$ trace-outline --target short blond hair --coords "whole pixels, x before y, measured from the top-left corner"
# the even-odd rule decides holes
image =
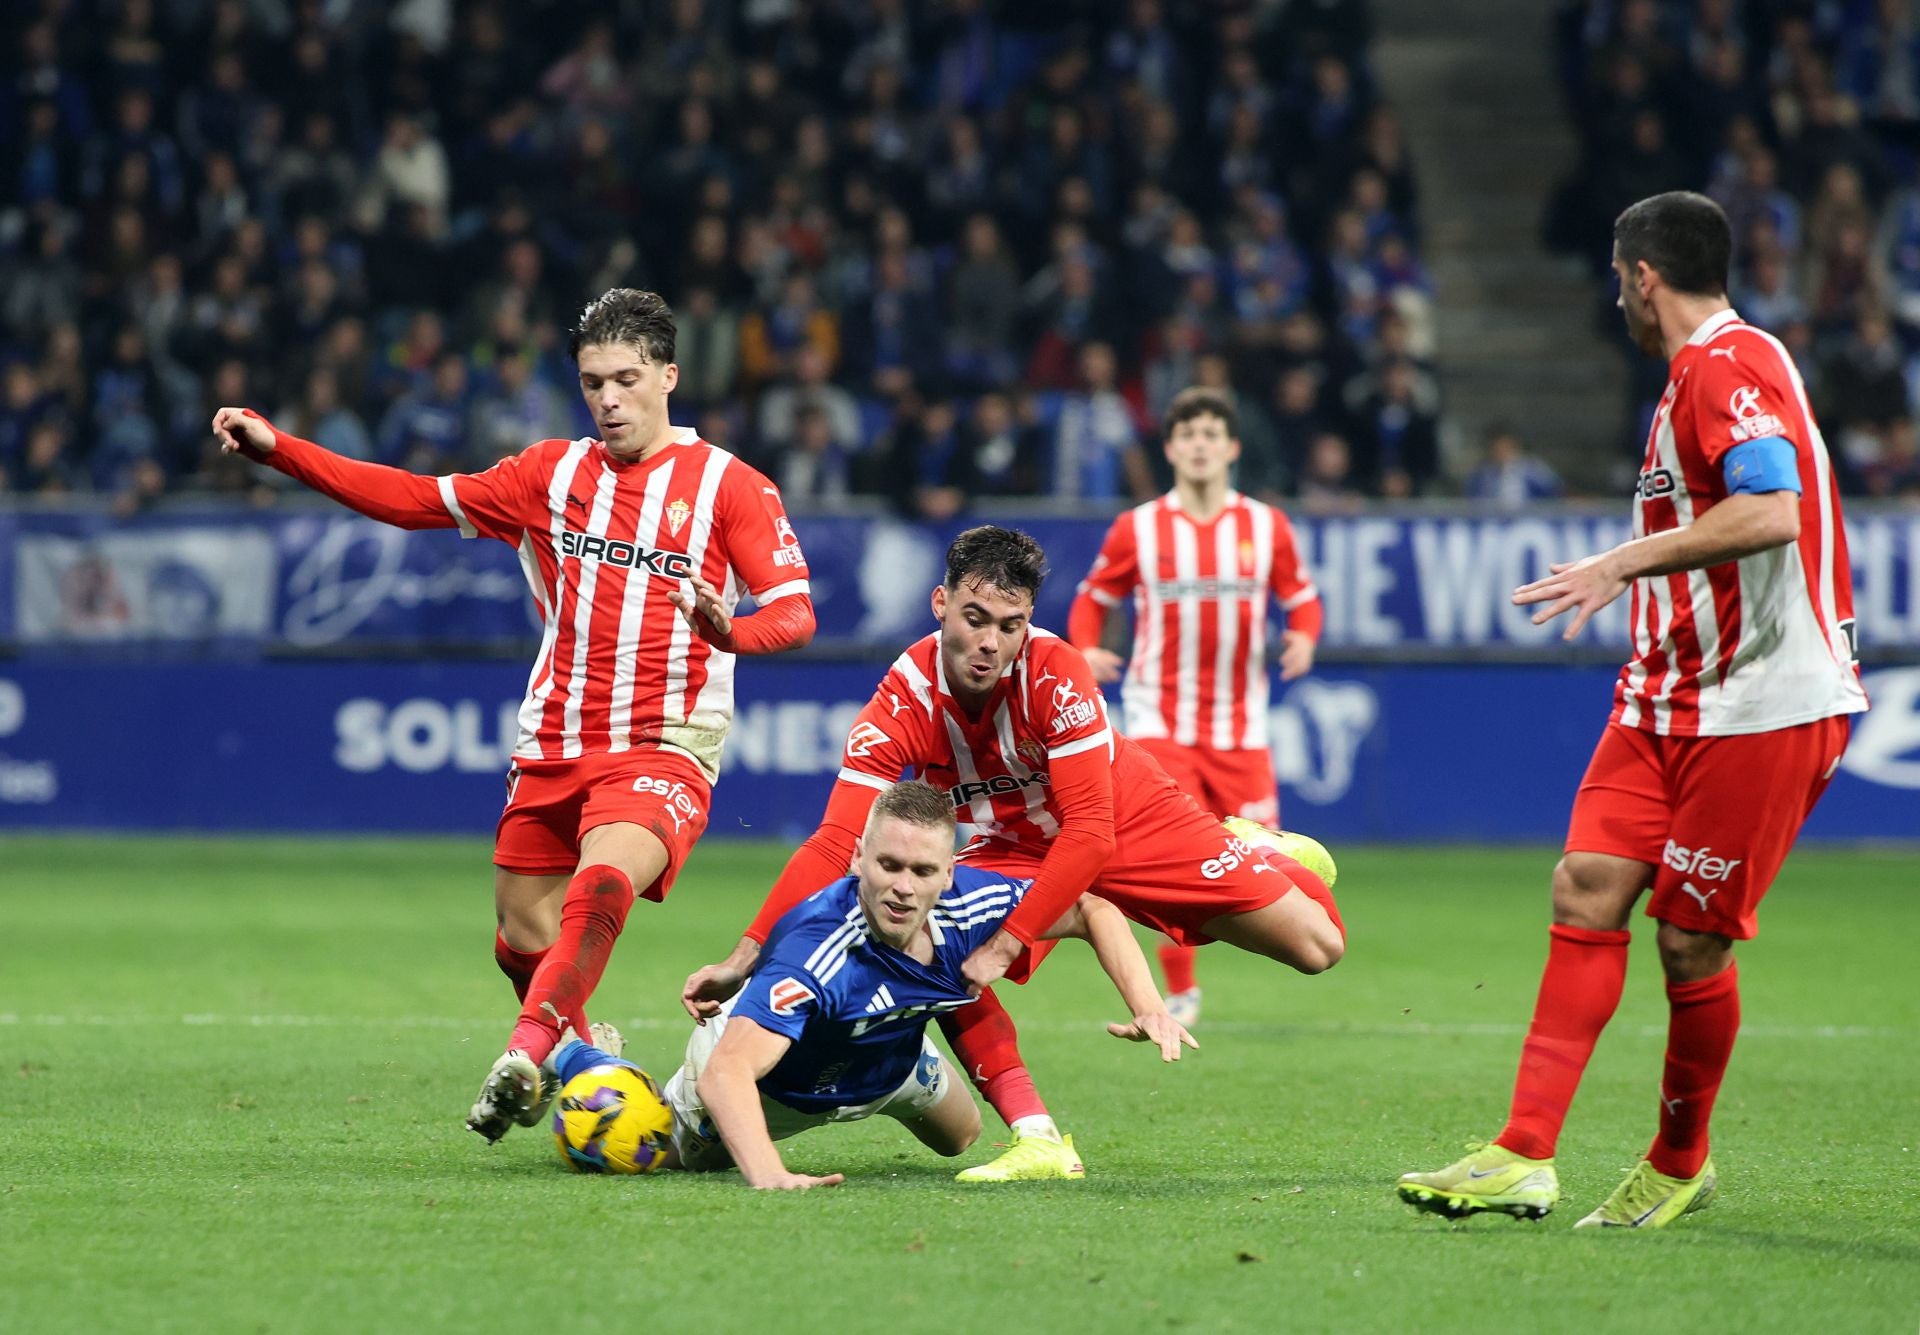
[[[869,825],[884,817],[899,820],[912,825],[944,829],[952,834],[957,826],[952,803],[947,793],[922,780],[914,779],[897,783],[881,794],[870,812]]]

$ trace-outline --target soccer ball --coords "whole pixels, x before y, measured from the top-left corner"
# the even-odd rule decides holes
[[[643,1174],[658,1170],[671,1143],[672,1115],[657,1086],[647,1074],[627,1065],[601,1065],[575,1075],[561,1090],[550,1123],[562,1158],[573,1171],[584,1173]]]
[[[1321,878],[1330,890],[1334,886],[1337,876],[1337,867],[1329,851],[1316,840],[1296,832],[1277,831],[1242,817],[1229,817],[1222,822],[1231,834],[1256,847],[1267,847],[1302,864],[1305,868]]]

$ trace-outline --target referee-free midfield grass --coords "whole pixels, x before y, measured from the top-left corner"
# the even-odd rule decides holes
[[[1763,912],[1764,935],[1741,952],[1746,1027],[1719,1105],[1714,1148],[1723,1188],[1716,1206],[1658,1234],[1571,1232],[1644,1148],[1653,1128],[1665,1013],[1649,928],[1639,926],[1626,999],[1589,1072],[1560,1151],[1563,1206],[1542,1225],[1484,1216],[1459,1225],[1411,1213],[1391,1195],[1398,1172],[1437,1165],[1498,1128],[1542,959],[1549,850],[1335,848],[1352,952],[1336,971],[1313,980],[1217,947],[1202,954],[1202,1051],[1169,1068],[1102,1033],[1116,1003],[1084,948],[1062,948],[1029,988],[1006,990],[1038,1083],[1089,1164],[1086,1182],[963,1189],[950,1174],[992,1152],[985,1143],[956,1164],[933,1158],[890,1121],[821,1129],[784,1145],[794,1167],[848,1173],[844,1188],[789,1195],[748,1193],[734,1176],[603,1179],[564,1172],[545,1133],[517,1132],[492,1149],[461,1128],[462,1115],[511,1024],[512,996],[492,966],[488,846],[476,841],[94,839],[0,839],[0,1330],[904,1331],[909,1330],[1805,1330],[1912,1332],[1920,1322],[1920,1002],[1910,956],[1920,932],[1920,858],[1910,853],[1804,851],[1795,855]],[[779,847],[704,844],[665,907],[638,906],[593,1011],[626,1026],[632,1055],[664,1079],[687,1033],[674,999],[686,971],[726,950],[782,859]]]

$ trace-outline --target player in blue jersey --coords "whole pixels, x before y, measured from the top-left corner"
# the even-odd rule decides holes
[[[840,1184],[842,1175],[810,1176],[786,1170],[774,1142],[814,1126],[882,1114],[897,1119],[937,1154],[958,1156],[976,1140],[982,1123],[970,1093],[925,1032],[931,1017],[974,1000],[960,966],[1021,901],[1030,882],[954,864],[954,816],[949,797],[922,781],[899,783],[877,799],[855,852],[858,875],[834,881],[781,918],[745,987],[726,1004],[702,1003],[684,1064],[662,1091],[674,1117],[672,1166],[700,1170],[736,1164],[751,1187],[789,1189]],[[1156,1044],[1168,1062],[1196,1043],[1168,1014],[1127,921],[1111,904],[1086,894],[1044,935],[1087,939],[1133,1017],[1107,1028],[1114,1036]],[[560,1079],[613,1059],[586,1044],[570,1043],[555,1056]]]

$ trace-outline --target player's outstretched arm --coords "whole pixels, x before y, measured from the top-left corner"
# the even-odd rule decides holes
[[[818,1177],[788,1172],[769,1133],[757,1081],[775,1066],[791,1045],[791,1041],[743,1016],[735,1016],[727,1026],[696,1083],[696,1092],[747,1184],[755,1189],[789,1190],[842,1184],[844,1177],[838,1173]]]
[[[1799,494],[1785,490],[1760,493],[1737,493],[1719,501],[1690,524],[1634,540],[1576,562],[1550,565],[1548,576],[1516,589],[1511,599],[1516,605],[1549,604],[1531,617],[1536,625],[1572,610],[1576,613],[1563,638],[1574,639],[1592,617],[1622,594],[1637,578],[1677,573],[1722,564],[1796,541],[1800,533]]]
[[[1167,1011],[1130,924],[1115,906],[1093,894],[1083,894],[1075,905],[1045,934],[1048,938],[1075,937],[1089,941],[1103,969],[1113,981],[1133,1019],[1127,1024],[1108,1024],[1109,1034],[1137,1042],[1157,1043],[1164,1061],[1178,1061],[1182,1044],[1198,1051],[1198,1043]]]
[[[795,850],[745,934],[725,959],[692,972],[683,986],[682,1005],[695,1020],[702,1023],[719,1012],[720,1005],[737,993],[754,967],[762,946],[781,917],[812,894],[848,874],[855,843],[880,789],[864,782],[855,782],[842,778],[835,783],[820,828]]]
[[[975,996],[1001,978],[1026,946],[1035,940],[1080,898],[1111,854],[1115,842],[1112,772],[1108,751],[1102,746],[1051,760],[1050,781],[1060,812],[1060,833],[1053,838],[1030,891],[1000,930],[970,954],[961,968]]]
[[[441,479],[340,456],[312,442],[282,432],[253,410],[228,405],[217,410],[210,425],[223,453],[241,453],[292,478],[370,518],[407,529],[454,528],[459,522],[448,506]]]

